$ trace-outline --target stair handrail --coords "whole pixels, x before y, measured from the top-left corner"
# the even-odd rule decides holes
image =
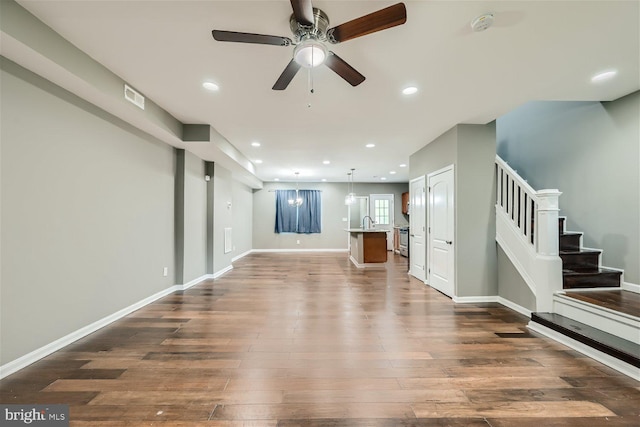
[[[512,168],[500,157],[496,155],[496,239],[536,297],[536,311],[551,311],[553,294],[562,289],[562,263],[559,257],[559,197],[562,193],[556,189],[535,190]]]

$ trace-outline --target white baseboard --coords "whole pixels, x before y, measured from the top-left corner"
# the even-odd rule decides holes
[[[190,281],[189,282],[182,285],[176,285],[177,289],[175,290],[186,290],[203,281],[208,279],[212,279],[214,275],[206,274],[202,276]]]
[[[640,368],[636,367],[597,350],[538,323],[531,321],[527,327],[532,330],[550,338],[599,362],[640,382]]]
[[[631,292],[640,293],[640,285],[627,282],[623,282],[622,287],[622,289],[626,290]]]
[[[252,250],[249,250],[236,256],[232,258],[232,262],[234,262],[252,253]]]
[[[469,303],[481,303],[494,302],[498,302],[498,296],[473,296],[463,297],[453,296],[452,299],[454,303],[460,303],[464,304]]]
[[[511,301],[499,296],[474,296],[470,297],[453,297],[452,300],[456,303],[466,304],[467,303],[481,303],[496,302],[525,316],[530,318],[532,312],[529,310]]]
[[[498,300],[497,302],[523,315],[529,318],[531,318],[532,311],[513,302],[502,297],[498,296]]]
[[[302,252],[314,252],[318,253],[327,252],[348,252],[348,249],[288,249],[282,248],[284,249],[254,249],[250,252],[255,253],[281,253]]]
[[[219,277],[232,270],[233,269],[233,265],[230,265],[214,273],[210,278],[215,279]]]
[[[358,263],[356,259],[352,256],[348,257],[352,263],[358,268],[386,268],[386,263],[363,263],[365,264]]]
[[[33,351],[12,361],[0,366],[0,379],[1,379],[26,367],[62,348],[108,325],[137,310],[155,301],[176,291],[182,290],[183,285],[174,285],[103,318],[77,330],[48,344]]]

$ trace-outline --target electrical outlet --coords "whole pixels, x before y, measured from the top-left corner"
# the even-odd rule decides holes
[[[168,267],[164,267],[163,270],[163,276],[166,277],[168,276]]]
[[[300,244],[300,240],[298,240],[295,242],[299,245]]]

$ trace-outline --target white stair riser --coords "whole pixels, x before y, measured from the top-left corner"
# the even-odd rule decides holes
[[[640,319],[610,310],[604,309],[600,307],[561,295],[554,295],[554,308],[553,312],[601,330],[632,342],[638,343],[640,339]]]

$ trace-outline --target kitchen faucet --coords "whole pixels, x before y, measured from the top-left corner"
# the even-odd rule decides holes
[[[365,221],[368,217],[370,221],[370,225],[372,228],[375,224],[374,220],[368,215],[366,216],[364,216],[362,222],[362,227],[363,229],[367,229],[369,228],[365,228]]]

